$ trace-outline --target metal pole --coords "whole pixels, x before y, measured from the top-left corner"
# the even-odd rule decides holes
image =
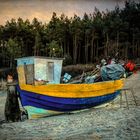
[[[128,110],[129,108],[129,106],[127,97],[126,90],[125,91],[125,95],[127,106]]]
[[[122,106],[122,92],[121,90],[120,97],[120,109]]]
[[[134,90],[132,87],[130,90],[132,94],[136,107],[137,105],[136,99],[134,93],[135,95]]]

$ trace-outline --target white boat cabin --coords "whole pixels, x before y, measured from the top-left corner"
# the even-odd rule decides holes
[[[32,56],[28,57],[25,57],[16,59],[17,61],[17,66],[18,78],[19,84],[29,84],[33,85],[44,84],[59,84],[60,82],[62,68],[62,64],[63,60],[62,58],[52,58],[37,56]]]

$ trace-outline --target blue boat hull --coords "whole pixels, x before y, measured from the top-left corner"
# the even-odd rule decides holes
[[[64,98],[48,96],[35,93],[30,92],[23,90],[21,90],[19,86],[17,86],[17,90],[19,93],[21,101],[22,106],[31,106],[42,109],[55,111],[64,112],[69,112],[79,110],[90,108],[110,101],[114,99],[119,93],[120,95],[120,90],[116,91],[117,92],[112,93],[102,96],[93,97],[83,98]]]

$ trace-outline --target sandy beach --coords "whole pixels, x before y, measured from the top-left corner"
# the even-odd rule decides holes
[[[0,123],[0,139],[3,140],[58,140],[62,139],[67,140],[120,140],[140,140],[140,83],[139,85],[140,79],[140,72],[137,73],[126,79],[124,88],[130,88],[126,92],[122,90],[122,96],[118,96],[114,101],[106,105],[99,108],[94,108],[72,114],[66,114],[55,116],[48,117],[40,119],[34,120],[27,120],[23,122],[9,123]],[[4,119],[4,108],[6,96],[6,92],[0,90],[0,121]],[[134,89],[134,97],[133,96],[132,91]],[[134,98],[135,96],[136,102],[135,102]]]

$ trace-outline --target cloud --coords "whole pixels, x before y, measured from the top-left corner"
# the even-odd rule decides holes
[[[85,12],[88,13],[93,13],[95,6],[100,10],[111,9],[113,9],[118,2],[117,0],[116,1],[112,0],[105,1],[87,0],[45,0],[6,0],[2,1],[2,0],[0,2],[0,24],[5,24],[6,21],[12,19],[10,18],[14,18],[16,19],[20,17],[24,20],[28,19],[31,20],[35,17],[41,21],[43,22],[47,22],[51,19],[53,11],[54,12],[56,12],[59,17],[63,12],[66,16],[71,17],[75,14],[74,13],[81,17],[82,17]],[[119,4],[122,6],[123,4],[124,3],[120,0]]]

